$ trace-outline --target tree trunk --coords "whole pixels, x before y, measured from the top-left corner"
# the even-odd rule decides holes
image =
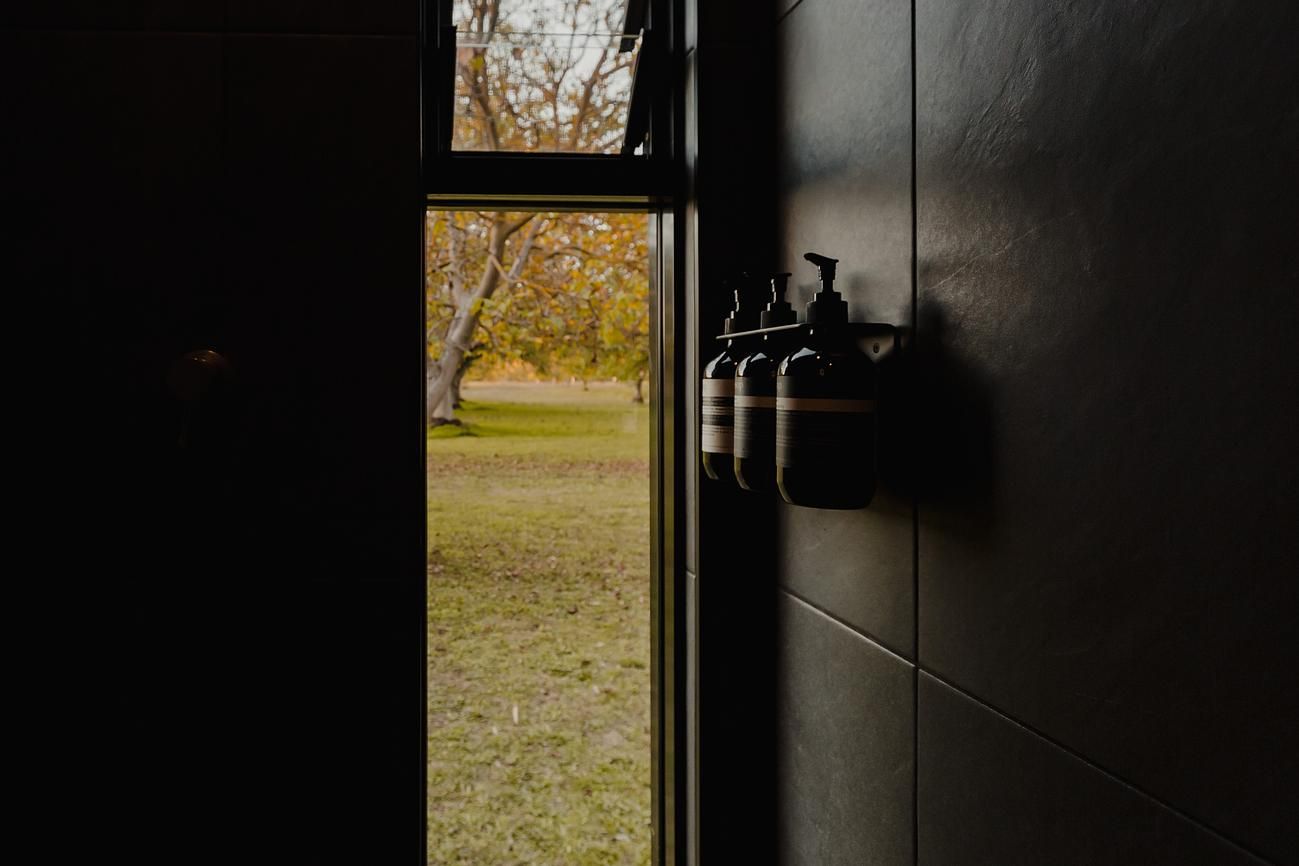
[[[453,378],[450,390],[450,400],[453,409],[460,409],[462,404],[461,387],[465,375],[472,360],[468,359],[459,368]]]
[[[638,404],[643,404],[645,401],[643,393],[644,377],[638,375],[635,380],[635,391],[631,402]]]
[[[460,422],[454,416],[454,408],[451,404],[449,390],[444,396],[442,400],[435,408],[433,412],[434,424],[457,424]]]
[[[450,423],[456,423],[452,406],[449,397],[449,393],[435,402],[434,386],[437,382],[440,364],[430,364],[426,378],[426,397],[428,416],[428,426],[434,427]]]
[[[450,399],[453,382],[465,355],[470,349],[471,341],[478,324],[483,303],[492,297],[503,277],[508,284],[516,280],[532,248],[540,223],[533,221],[533,214],[509,224],[502,219],[493,222],[488,233],[488,259],[478,285],[457,311],[449,326],[443,342],[443,351],[437,365],[437,374],[429,388],[427,399],[431,412],[442,412],[445,404],[445,416],[434,414],[434,424],[439,416],[450,420],[454,417]],[[508,274],[502,274],[500,265],[508,238],[530,221],[531,227]]]

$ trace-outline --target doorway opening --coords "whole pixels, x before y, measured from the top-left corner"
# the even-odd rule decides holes
[[[428,863],[649,864],[652,832],[651,395],[650,217],[645,213],[537,213],[431,209],[426,216],[427,468],[428,535],[427,612]]]

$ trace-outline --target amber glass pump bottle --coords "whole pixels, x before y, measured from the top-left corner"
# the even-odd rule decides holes
[[[708,477],[715,480],[734,482],[733,451],[734,432],[733,417],[734,376],[737,362],[743,357],[744,351],[736,340],[727,340],[725,349],[705,366],[701,384],[702,409],[701,414],[701,447],[703,466]],[[735,307],[724,321],[723,335],[751,330],[756,326],[756,319],[746,297],[748,286],[746,277],[734,287]]]
[[[776,481],[782,497],[792,504],[822,508],[850,509],[868,506],[876,487],[876,371],[870,359],[857,348],[849,327],[847,304],[833,287],[837,260],[809,252],[803,257],[817,266],[821,287],[807,307],[805,344],[790,354],[780,365],[777,378],[776,428]]]
[[[734,397],[734,469],[737,481],[742,488],[753,491],[775,491],[775,417],[777,368],[791,346],[791,338],[783,333],[764,334],[753,352],[742,359],[736,367]],[[791,306],[785,299],[790,273],[780,273],[771,277],[771,300],[760,314],[759,327],[764,328],[795,324],[796,316]]]

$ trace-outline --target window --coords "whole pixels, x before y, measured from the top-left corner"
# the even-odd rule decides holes
[[[425,0],[422,59],[424,130],[422,173],[427,208],[438,211],[518,212],[643,212],[647,214],[650,335],[650,568],[652,862],[657,866],[682,862],[686,810],[684,720],[684,651],[677,646],[684,636],[684,477],[688,465],[678,410],[685,341],[678,333],[684,281],[680,272],[684,222],[673,208],[683,127],[672,74],[682,18],[675,0]]]
[[[669,202],[673,179],[672,104],[668,57],[672,47],[670,0],[427,0],[424,60],[425,187],[431,201],[452,206],[480,204],[486,201],[532,206],[558,203],[595,211],[613,205],[651,207]]]
[[[451,147],[452,151],[553,152],[613,154],[636,150],[643,142],[628,139],[628,118],[641,40],[641,23],[629,19],[627,0],[553,0],[543,3],[502,0],[456,0],[453,7],[455,48],[454,105]]]

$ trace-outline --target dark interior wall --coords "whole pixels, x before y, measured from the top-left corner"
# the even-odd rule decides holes
[[[43,680],[49,700],[30,704],[58,739],[43,752],[66,842],[137,862],[417,862],[421,855],[423,498],[421,393],[418,3],[203,0],[104,3],[63,1],[5,3],[1,52],[5,69],[6,288],[12,296],[52,303],[55,310],[29,322],[52,333],[24,350],[24,368],[49,376],[40,382],[49,450],[40,487],[57,525],[28,584],[39,585],[43,606],[23,610],[43,623],[28,652],[53,671]],[[195,410],[177,399],[168,382],[176,358],[198,349],[218,350],[234,368]]]
[[[914,455],[896,442],[880,454],[887,484],[867,511],[846,513],[779,508],[778,829],[782,863],[1298,863],[1294,692],[1298,490],[1299,358],[1292,345],[1299,312],[1296,211],[1298,108],[1291,70],[1299,24],[1292,4],[1215,2],[1165,4],[858,0],[806,0],[778,3],[780,250],[806,301],[812,277],[800,254],[809,249],[840,257],[840,282],[855,315],[912,328],[911,386],[880,413],[906,413]]]
[[[776,569],[779,601],[778,762],[780,858],[785,864],[913,862],[913,779],[915,622],[913,509],[909,492],[882,484],[869,510],[836,512],[780,505]],[[815,271],[801,256],[811,250],[840,259],[838,282],[855,321],[886,321],[909,329],[912,317],[911,82],[911,9],[908,0],[808,0],[783,4],[777,32],[781,109],[777,118],[781,270],[793,271],[799,317],[815,289]]]
[[[918,2],[916,10],[920,345],[938,376],[945,367],[969,383],[947,429],[985,446],[986,467],[922,502],[919,544],[920,653],[926,667],[1211,830],[1279,863],[1299,858],[1294,694],[1279,685],[1298,662],[1295,637],[1299,459],[1295,451],[1299,362],[1290,337],[1299,321],[1297,226],[1292,201],[1298,185],[1299,101],[1287,80],[1299,40],[1299,15],[1290,3],[1189,2],[1166,6],[964,3]],[[961,777],[923,761],[921,796]]]
[[[744,270],[759,276],[772,272],[777,262],[774,235],[773,144],[765,134],[764,120],[774,113],[772,22],[741,0],[685,2],[682,90],[684,113],[684,253],[688,312],[683,322],[687,370],[685,429],[688,453],[687,502],[688,740],[688,776],[698,796],[690,802],[687,862],[767,862],[773,845],[775,803],[769,764],[775,749],[773,717],[774,611],[768,587],[776,518],[769,498],[727,489],[707,480],[698,463],[698,370],[723,349],[715,337],[733,300],[722,281]]]

